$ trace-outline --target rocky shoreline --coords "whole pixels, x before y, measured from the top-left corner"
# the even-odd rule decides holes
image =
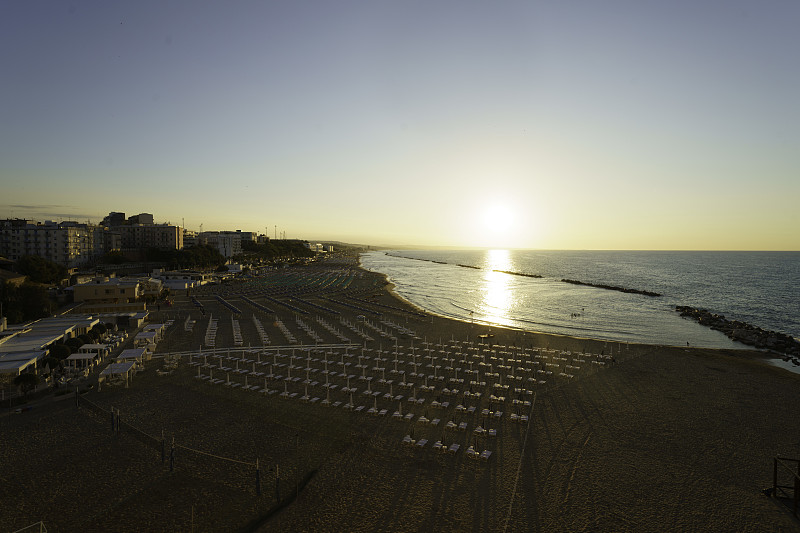
[[[676,311],[683,317],[690,318],[705,326],[723,333],[731,339],[756,348],[771,350],[788,356],[794,364],[800,365],[800,342],[792,337],[782,333],[767,330],[739,321],[727,319],[724,315],[716,314],[704,309],[699,309],[688,306],[676,306]]]
[[[493,270],[493,272],[498,272],[513,275],[532,278],[541,278],[544,276],[537,274],[531,274],[519,272],[510,271],[502,270]]]
[[[661,297],[660,293],[642,290],[602,284],[597,284],[568,279],[563,279],[560,281],[567,283],[598,288],[632,294],[638,294],[653,297]]]

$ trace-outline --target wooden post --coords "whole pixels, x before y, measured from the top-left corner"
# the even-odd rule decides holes
[[[794,483],[794,515],[796,519],[798,515],[798,507],[800,504],[800,460],[797,460],[797,472],[795,476]]]
[[[777,491],[778,481],[777,483],[778,475],[778,458],[776,457],[774,458],[773,481],[773,491],[772,493],[773,497],[777,497]]]
[[[798,515],[798,506],[800,503],[800,474],[794,478],[794,515],[796,519]],[[800,462],[798,462],[798,467],[800,470]]]

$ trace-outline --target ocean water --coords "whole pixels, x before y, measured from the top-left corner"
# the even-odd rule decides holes
[[[766,329],[800,337],[800,252],[546,251],[504,250],[436,251],[402,251],[362,253],[361,264],[365,268],[386,274],[400,296],[430,312],[462,320],[502,325],[526,330],[602,339],[665,345],[687,345],[718,348],[744,348],[720,333],[683,318],[675,310],[675,305],[687,305],[704,309]],[[660,293],[660,298],[564,283],[561,278]],[[536,278],[512,275],[497,271],[509,271],[543,276]]]

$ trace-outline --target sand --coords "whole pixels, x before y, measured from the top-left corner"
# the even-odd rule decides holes
[[[552,379],[537,388],[528,424],[510,422],[508,402],[494,441],[456,432],[444,433],[447,440],[464,444],[459,454],[446,455],[400,444],[404,435],[435,440],[444,432],[428,426],[219,386],[196,379],[186,357],[173,375],[157,376],[157,359],[126,388],[105,386],[84,396],[98,406],[119,408],[125,421],[160,439],[161,432],[179,444],[246,463],[259,462],[262,495],[255,493],[255,467],[177,450],[174,471],[162,460],[159,448],[124,431],[112,433],[109,418],[68,400],[38,404],[30,412],[0,417],[0,530],[13,531],[42,519],[48,531],[237,531],[257,522],[276,504],[276,465],[281,497],[286,497],[303,474],[315,472],[296,500],[255,527],[259,531],[648,531],[678,530],[767,531],[797,530],[798,522],[782,502],[761,493],[772,484],[773,456],[800,457],[800,421],[794,411],[800,403],[799,375],[767,365],[763,353],[629,345],[513,331],[381,308],[392,321],[414,330],[420,339],[473,341],[489,332],[494,345],[614,355],[616,364],[586,365],[571,379]],[[199,349],[207,322],[185,297],[177,297],[175,307],[155,314],[154,319],[177,319],[158,352]],[[236,298],[250,288],[242,286],[201,290],[197,295],[220,322],[217,346],[232,345],[231,314],[212,298],[216,290],[245,311],[240,323],[245,338],[256,338],[249,307]],[[376,274],[365,273],[333,300],[352,294],[363,301],[409,309]],[[467,458],[463,448],[473,442],[494,452],[487,462]],[[258,314],[275,345],[283,343],[270,315]],[[445,418],[468,421],[470,430],[483,421],[479,415],[459,416],[451,408]],[[302,339],[290,309],[277,310],[287,327]],[[191,333],[183,331],[182,320],[188,312],[199,321]],[[302,298],[332,307],[321,291]],[[429,396],[423,407],[409,409],[418,415],[432,413]],[[390,349],[394,342],[377,339],[368,346]],[[354,321],[357,309],[335,307]],[[486,396],[474,403],[479,410],[490,404]]]

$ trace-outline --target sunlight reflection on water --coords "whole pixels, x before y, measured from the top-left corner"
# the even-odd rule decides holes
[[[479,312],[487,321],[495,323],[506,323],[509,312],[513,303],[512,292],[508,275],[493,270],[510,270],[511,264],[510,254],[508,250],[489,250],[487,254],[486,267],[483,279],[483,285],[481,289],[483,293]]]

